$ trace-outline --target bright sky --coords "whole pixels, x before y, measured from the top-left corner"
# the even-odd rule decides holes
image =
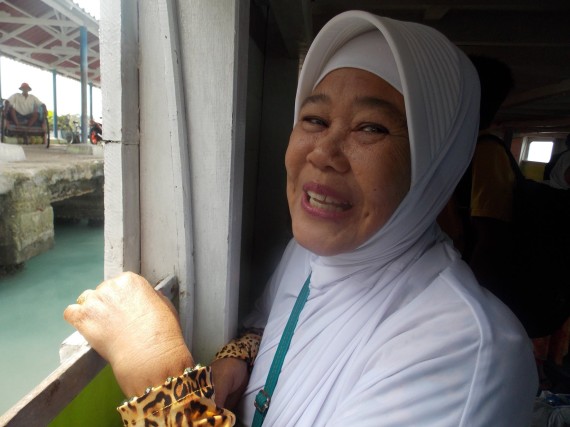
[[[27,82],[32,88],[31,93],[45,103],[48,110],[54,111],[53,88],[53,75],[50,71],[46,71],[0,56],[0,73],[1,95],[4,99],[19,91],[20,83]],[[81,89],[79,81],[56,75],[58,116],[70,114],[81,114]],[[99,0],[73,0],[98,20],[100,16]],[[93,116],[95,120],[100,120],[102,113],[101,89],[93,87]],[[89,97],[87,103],[87,111],[89,115]],[[88,86],[87,93],[88,98],[90,90]]]

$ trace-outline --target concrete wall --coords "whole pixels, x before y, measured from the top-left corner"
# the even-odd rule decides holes
[[[8,266],[20,264],[50,249],[54,243],[54,218],[64,218],[102,220],[103,214],[103,165],[101,160],[84,157],[80,159],[73,156],[40,147],[36,151],[29,147],[30,161],[25,161],[4,163],[0,172],[0,266]]]
[[[46,186],[38,186],[34,180],[22,176],[14,180],[11,190],[0,195],[0,266],[8,266],[22,263],[33,257],[50,249],[54,243],[53,210],[51,205],[50,194]]]

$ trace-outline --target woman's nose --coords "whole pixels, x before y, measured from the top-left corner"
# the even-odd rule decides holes
[[[319,169],[325,170],[329,168],[341,173],[346,172],[350,167],[348,159],[344,151],[345,142],[348,137],[345,133],[339,130],[333,130],[329,128],[327,133],[317,137],[312,149],[307,156],[307,161],[311,163]]]

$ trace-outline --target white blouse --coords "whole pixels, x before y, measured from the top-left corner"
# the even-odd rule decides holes
[[[424,426],[443,427],[476,426],[517,427],[529,425],[533,402],[537,387],[537,378],[530,340],[513,314],[495,297],[477,284],[469,268],[461,261],[449,242],[441,239],[434,245],[420,247],[421,256],[403,259],[377,274],[384,277],[405,268],[403,278],[382,287],[382,277],[371,287],[358,282],[330,284],[323,287],[311,287],[309,298],[302,312],[264,423],[268,426],[341,426],[352,425],[381,427]],[[253,402],[257,393],[263,386],[281,335],[299,291],[317,258],[292,241],[255,312],[248,320],[248,326],[265,327],[262,343],[249,384],[243,398],[238,415],[244,425],[250,425],[255,411]]]

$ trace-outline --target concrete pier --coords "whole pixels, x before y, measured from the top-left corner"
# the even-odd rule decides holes
[[[103,146],[53,146],[47,149],[42,145],[23,146],[26,160],[16,161],[0,162],[0,266],[8,266],[20,264],[52,247],[54,243],[53,218],[103,220],[103,189],[104,183]]]

